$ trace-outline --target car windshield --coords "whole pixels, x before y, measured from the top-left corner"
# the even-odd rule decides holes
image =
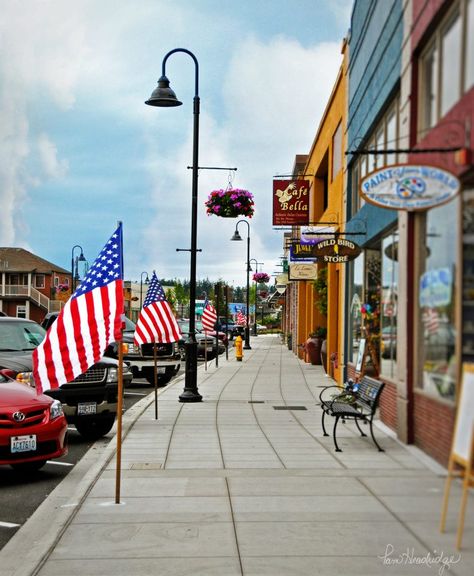
[[[24,322],[20,320],[16,321],[0,322],[0,351],[32,351],[40,344],[44,337],[46,332],[41,326],[33,322]]]
[[[125,326],[124,327],[124,331],[135,331],[135,323],[126,316],[122,316],[123,321]]]

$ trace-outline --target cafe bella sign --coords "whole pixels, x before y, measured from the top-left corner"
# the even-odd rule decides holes
[[[412,211],[429,209],[447,202],[456,196],[460,189],[460,181],[452,173],[434,166],[405,164],[390,166],[374,171],[361,180],[360,193],[367,201],[378,206],[391,209]]]
[[[273,180],[273,226],[302,225],[307,225],[309,222],[309,181],[300,179],[291,181],[287,180]]]

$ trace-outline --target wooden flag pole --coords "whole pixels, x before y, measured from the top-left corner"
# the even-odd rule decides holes
[[[123,397],[123,353],[122,342],[118,341],[118,360],[119,364],[118,369],[117,416],[117,440],[116,463],[116,480],[115,501],[116,505],[120,503],[121,466],[122,427],[122,419]]]
[[[157,361],[157,359],[156,340],[153,347],[154,351],[154,377],[155,399],[155,420],[158,420],[158,392],[157,394],[158,386]]]
[[[464,472],[463,488],[458,523],[456,546],[458,550],[461,548],[463,535],[468,493],[469,489],[474,487],[474,425],[471,432],[471,441],[470,458],[467,466]]]
[[[446,481],[440,523],[440,532],[444,532],[445,528],[451,482],[453,477],[459,477],[463,478],[461,505],[458,523],[456,546],[458,550],[461,548],[464,525],[465,512],[469,488],[474,488],[474,363],[464,363],[462,381],[458,401],[452,446],[448,468],[448,475]]]

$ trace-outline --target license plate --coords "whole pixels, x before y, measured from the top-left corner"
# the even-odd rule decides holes
[[[165,374],[166,372],[166,368],[164,367],[158,367],[157,370],[157,374]]]
[[[87,415],[96,414],[97,410],[97,404],[94,402],[85,402],[83,403],[78,403],[77,412],[78,415]]]
[[[11,453],[27,452],[31,451],[35,451],[37,448],[36,435],[26,435],[22,436],[11,437]]]

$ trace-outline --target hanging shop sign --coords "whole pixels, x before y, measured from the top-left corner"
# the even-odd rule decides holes
[[[305,180],[273,180],[273,226],[306,225],[309,223],[309,181]]]
[[[360,193],[367,201],[378,206],[391,209],[412,211],[429,209],[447,202],[456,196],[460,189],[460,181],[456,176],[445,170],[434,166],[405,164],[389,166],[374,171],[361,180]]]
[[[356,258],[361,252],[361,247],[349,240],[342,238],[331,238],[319,242],[315,247],[315,253],[318,260],[328,263],[342,263],[350,261]]]
[[[303,261],[312,262],[317,258],[315,250],[317,245],[316,241],[305,242],[299,241],[292,241],[290,248],[290,261]]]
[[[293,281],[316,280],[317,276],[317,265],[314,263],[291,263],[289,267],[289,271],[288,280]]]

